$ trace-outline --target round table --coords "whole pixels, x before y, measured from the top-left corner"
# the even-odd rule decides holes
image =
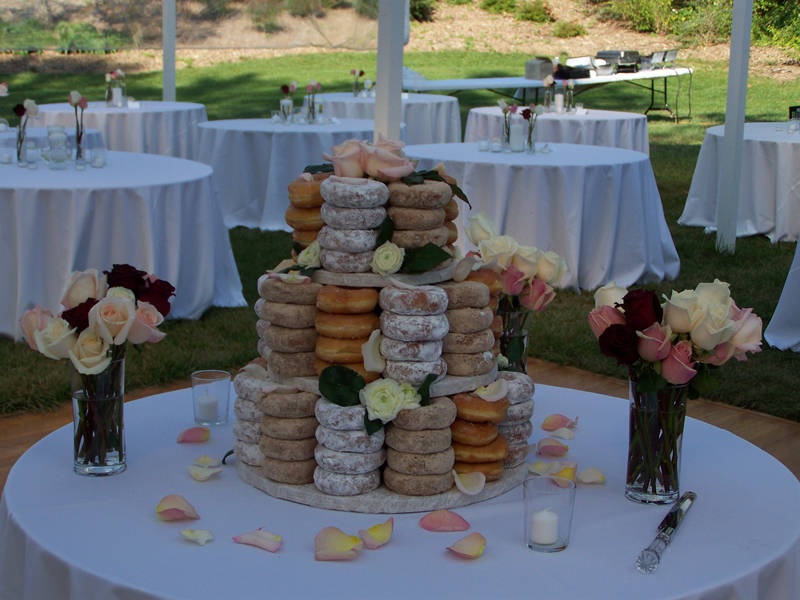
[[[622,112],[591,109],[584,114],[561,114],[549,113],[539,116],[536,121],[535,132],[536,143],[548,143],[583,144],[628,149],[649,154],[649,141],[646,115]],[[474,108],[469,111],[464,142],[476,142],[483,138],[501,137],[503,122],[503,116],[500,106]],[[527,123],[525,129],[527,133]]]
[[[71,272],[91,268],[109,270],[114,263],[128,263],[168,281],[176,287],[176,295],[172,300],[171,318],[198,319],[209,306],[245,306],[241,284],[216,194],[211,179],[213,171],[206,165],[183,159],[138,153],[112,152],[107,155],[107,167],[77,172],[73,161],[65,171],[19,169],[16,164],[0,165],[0,249],[0,334],[22,338],[18,320],[24,312],[38,304],[56,313],[63,309],[59,304]]]
[[[75,598],[194,599],[286,597],[295,598],[350,598],[374,594],[396,598],[552,598],[606,600],[721,600],[785,600],[800,595],[800,483],[781,463],[729,432],[687,418],[683,445],[682,486],[699,494],[653,576],[637,572],[635,558],[653,539],[668,507],[639,506],[623,498],[628,432],[628,401],[560,388],[536,386],[533,443],[546,435],[539,427],[545,416],[556,412],[581,418],[565,460],[577,461],[579,470],[595,465],[607,476],[604,485],[578,486],[569,548],[558,554],[541,554],[528,549],[523,542],[523,495],[520,487],[496,498],[456,510],[472,525],[469,532],[433,533],[419,527],[420,514],[395,514],[392,540],[376,551],[362,550],[357,558],[347,563],[314,562],[314,537],[323,527],[335,526],[352,535],[390,517],[316,509],[271,497],[241,482],[232,458],[221,475],[200,483],[190,477],[186,468],[202,454],[220,458],[233,445],[232,424],[212,428],[211,440],[200,444],[176,444],[177,433],[194,424],[190,389],[137,400],[125,405],[128,470],[109,478],[85,478],[72,473],[71,424],[53,433],[26,451],[10,472],[0,504],[0,597],[18,600]],[[156,505],[167,494],[179,494],[196,508],[201,520],[159,521]],[[283,546],[276,554],[232,542],[232,537],[261,527],[283,537]],[[487,539],[485,553],[473,562],[448,553],[445,548],[475,530]],[[202,547],[181,538],[179,530],[208,528],[216,538]]]
[[[276,230],[291,230],[285,223],[284,214],[288,205],[288,184],[301,174],[306,166],[324,163],[322,154],[329,152],[331,147],[352,138],[357,138],[372,141],[374,133],[374,121],[363,119],[337,119],[332,123],[310,125],[282,124],[271,119],[237,119],[205,122],[199,126],[200,138],[197,160],[212,166],[219,191],[226,225],[231,228],[238,225]],[[401,140],[407,141],[406,126],[401,124]]]
[[[784,350],[790,349],[796,352],[800,352],[800,313],[797,309],[797,302],[800,297],[800,243],[796,247],[795,255],[775,311],[764,333],[765,340],[772,346]]]
[[[551,154],[504,153],[480,152],[476,143],[411,146],[405,149],[407,156],[420,159],[419,168],[431,168],[443,161],[449,175],[454,176],[472,204],[472,212],[465,206],[458,221],[460,243],[468,244],[462,230],[468,216],[482,210],[489,214],[501,233],[513,236],[519,243],[556,252],[565,259],[569,271],[559,283],[560,287],[592,290],[613,280],[623,286],[675,278],[679,272],[680,262],[666,222],[651,164],[647,155],[635,151],[587,145],[550,144]]]
[[[207,120],[205,108],[202,104],[179,102],[141,101],[136,108],[129,107],[121,108],[107,107],[104,102],[91,102],[89,108],[84,111],[84,127],[100,130],[109,150],[155,154],[193,159],[198,141],[197,125]],[[75,123],[74,109],[67,103],[39,105],[40,115],[31,122],[39,126],[60,125],[67,127]]]
[[[800,236],[800,133],[788,134],[786,122],[772,123],[746,123],[744,127],[744,140],[736,236],[764,234],[774,243],[780,241],[796,241]],[[716,231],[724,126],[715,126],[706,130],[683,214],[677,222],[683,225],[704,227],[709,231]]]
[[[26,127],[26,138],[28,142],[33,142],[37,148],[45,148],[49,147],[48,135],[45,127]],[[104,145],[102,134],[99,130],[93,129],[84,129],[84,144],[86,149],[102,148]],[[17,135],[15,130],[8,130],[10,131],[0,132],[0,148],[5,149],[10,149],[16,152],[16,139]],[[65,129],[68,137],[68,146],[75,149],[75,127]]]
[[[456,143],[461,141],[461,122],[458,98],[445,95],[402,93],[401,106],[401,121],[408,126],[409,144]],[[354,97],[352,93],[326,93],[317,95],[317,101],[324,101],[324,112],[327,116],[340,118],[375,119],[375,97]]]

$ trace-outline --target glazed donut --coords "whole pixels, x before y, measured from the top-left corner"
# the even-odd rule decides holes
[[[379,303],[382,309],[401,315],[413,315],[418,316],[444,313],[448,306],[448,297],[446,292],[440,288],[433,286],[419,286],[409,289],[392,286],[387,286],[381,289],[379,296]]]
[[[451,444],[451,433],[449,428],[422,430],[416,431],[401,429],[390,423],[386,427],[385,441],[387,446],[399,452],[422,454],[431,454],[445,451]]]
[[[449,185],[443,182],[435,181],[427,181],[422,184],[408,185],[399,181],[389,183],[388,189],[389,193],[389,205],[394,206],[423,209],[443,208],[452,199],[452,191]]]
[[[262,433],[274,438],[288,440],[296,440],[309,438],[314,436],[318,423],[316,417],[309,417],[293,419],[291,418],[280,418],[264,415],[261,420],[260,424]]]
[[[374,250],[379,233],[379,229],[364,229],[348,230],[336,229],[326,226],[319,231],[318,240],[321,248],[339,252],[352,253],[361,253]]]
[[[495,343],[495,339],[490,329],[486,329],[475,333],[448,333],[442,341],[443,344],[442,351],[449,353],[463,353],[468,354],[481,353],[492,349]],[[320,318],[318,313],[317,319]]]
[[[292,230],[292,237],[293,241],[298,243],[304,248],[311,244],[312,242],[316,240],[319,232],[317,231],[310,231]]]
[[[454,484],[454,477],[451,470],[443,474],[421,475],[411,475],[400,473],[389,467],[386,467],[383,473],[384,483],[389,489],[398,494],[410,496],[429,496],[447,492]]]
[[[355,209],[374,208],[385,205],[389,196],[389,192],[385,184],[374,180],[350,178],[330,177],[320,184],[320,192],[326,202],[338,207]]]
[[[391,206],[387,209],[387,213],[393,220],[395,229],[400,230],[428,230],[437,228],[442,226],[445,220],[445,210],[440,208],[430,209],[420,209],[395,206]]]
[[[428,375],[433,374],[437,375],[436,381],[441,380],[447,372],[447,367],[445,362],[440,357],[438,360],[429,362],[393,361],[387,359],[383,374],[385,378],[392,379],[399,383],[408,383],[415,387],[417,387],[423,384]]]
[[[332,450],[344,452],[371,453],[378,452],[384,444],[385,435],[383,427],[371,435],[367,434],[365,429],[345,431],[338,431],[320,425],[316,431],[316,441]]]
[[[452,445],[455,455],[456,461],[470,463],[481,463],[497,461],[503,461],[507,455],[509,443],[503,437],[498,435],[491,443],[481,446],[473,446],[464,444],[457,442],[453,442]]]
[[[458,229],[456,225],[451,221],[447,221],[444,225],[448,231],[448,237],[446,243],[451,245],[455,243],[458,239]]]
[[[247,443],[239,440],[234,440],[233,447],[234,453],[237,459],[242,462],[252,466],[261,466],[265,457],[258,447],[258,444]]]
[[[316,441],[313,437],[299,440],[287,440],[275,438],[262,434],[258,444],[261,451],[266,458],[271,458],[284,461],[305,461],[314,457],[314,450],[316,446]]]
[[[361,346],[367,342],[369,338],[351,339],[346,339],[318,336],[316,344],[316,357],[324,361],[336,364],[342,364],[363,363],[363,359]]]
[[[456,417],[456,408],[453,402],[447,397],[438,397],[430,400],[429,404],[412,409],[401,410],[392,422],[397,427],[403,429],[416,431],[428,429],[442,429],[450,426]]]
[[[508,391],[507,398],[512,405],[521,403],[532,399],[535,391],[535,386],[533,381],[527,374],[523,373],[508,371],[504,371],[499,374],[499,378],[504,379],[508,384]]]
[[[280,279],[270,278],[266,275],[262,275],[258,281],[258,290],[260,297],[269,302],[284,304],[314,305],[318,294],[323,286],[315,282],[311,282],[296,284],[292,284],[281,281]]]
[[[322,205],[324,201],[320,193],[320,185],[323,180],[331,175],[328,173],[318,173],[312,175],[310,181],[301,176],[291,182],[288,186],[288,197],[291,204],[299,208],[309,208],[318,207]]]
[[[315,352],[286,353],[274,351],[269,354],[269,368],[276,376],[293,377],[306,377],[315,375],[314,363],[316,359]]]
[[[330,227],[341,230],[355,230],[372,229],[380,227],[387,215],[386,209],[381,207],[366,209],[354,209],[337,207],[327,203],[321,207],[321,216],[324,222]]]
[[[443,226],[433,229],[421,231],[411,230],[395,230],[392,235],[391,242],[404,249],[413,249],[420,248],[430,243],[440,247],[445,245],[449,237],[449,230]]]
[[[321,217],[320,208],[300,208],[290,205],[285,212],[285,222],[293,229],[307,231],[316,231],[321,229],[325,224]]]
[[[272,392],[259,399],[257,403],[260,410],[266,415],[279,418],[300,418],[314,416],[315,412],[315,406],[320,397],[310,392],[299,392],[291,394]]]
[[[480,282],[464,281],[461,282],[450,281],[438,284],[448,295],[448,308],[452,309],[469,308],[483,308],[487,306],[490,300],[489,287]]]
[[[380,323],[378,315],[373,312],[357,314],[337,314],[333,313],[319,312],[316,317],[315,322],[316,331],[321,335],[332,338],[353,339],[364,338],[368,338],[373,331],[380,328]]]
[[[262,319],[258,319],[256,323],[256,331],[259,337],[259,338],[263,339],[265,333],[267,328],[270,324],[269,322]]]
[[[510,469],[518,466],[524,463],[530,450],[527,442],[524,443],[510,444],[507,456],[503,463],[505,468]]]
[[[317,331],[314,327],[310,328],[294,329],[270,324],[266,329],[263,339],[271,349],[281,352],[293,353],[314,351],[316,345]]]
[[[380,343],[380,353],[386,360],[421,362],[431,362],[439,359],[442,351],[442,343],[440,340],[409,342],[401,341],[382,336]]]
[[[439,475],[447,473],[452,470],[454,463],[454,452],[450,446],[445,451],[429,454],[423,454],[399,452],[389,447],[386,453],[386,460],[388,467],[399,473],[410,475]]]
[[[499,308],[499,300],[500,302],[499,296],[491,296],[490,299],[489,303],[487,304],[487,308],[493,312],[495,314],[496,314]]]
[[[472,393],[460,393],[451,397],[457,408],[457,413],[459,418],[470,422],[483,422],[500,423],[505,417],[510,405],[507,399],[501,399],[493,402],[489,402]]]
[[[352,475],[368,473],[381,467],[386,458],[386,453],[383,448],[373,453],[368,453],[338,452],[319,444],[315,450],[315,457],[318,464],[321,468],[334,473],[348,474]]]
[[[395,340],[406,341],[422,341],[441,340],[449,331],[448,319],[444,314],[421,316],[399,315],[387,310],[380,315],[381,330],[384,335]]]
[[[255,304],[255,312],[262,319],[272,324],[284,327],[299,329],[313,327],[316,315],[318,309],[312,304],[289,304],[274,302],[270,302],[263,299],[258,299]]]
[[[457,461],[454,465],[454,470],[459,474],[463,474],[477,472],[483,473],[487,482],[496,481],[502,477],[504,469],[504,462],[502,460],[480,463],[472,463]]]
[[[342,314],[353,314],[368,313],[374,310],[378,303],[379,297],[378,290],[371,288],[349,288],[332,285],[326,285],[317,293],[316,302],[317,308],[327,313]]]
[[[503,436],[510,444],[526,443],[533,431],[533,427],[531,421],[526,421],[512,425],[499,425],[499,434]]]
[[[503,324],[502,319],[499,315],[495,315],[491,321],[490,328],[496,340],[499,340],[502,335],[503,331]]]
[[[340,406],[323,397],[317,402],[315,409],[316,418],[320,424],[330,429],[341,431],[363,430],[365,426],[364,420],[366,411],[365,406],[361,404],[349,406]],[[378,465],[371,469],[377,468]]]
[[[317,488],[325,494],[336,496],[351,496],[363,494],[371,491],[379,487],[381,479],[379,468],[363,474],[349,474],[337,473],[330,471],[318,466],[314,472],[313,480]]]
[[[454,221],[459,215],[459,209],[458,200],[456,196],[452,196],[449,202],[445,204],[443,208],[445,212],[445,221],[450,222]]]
[[[260,424],[255,422],[236,420],[233,425],[233,433],[235,439],[248,443],[258,443],[261,436]]]
[[[366,371],[363,362],[358,363],[352,363],[339,365],[350,369],[362,376],[367,384],[380,378],[381,374],[382,373]],[[334,364],[320,359],[315,360],[315,367],[316,375],[320,376],[323,370],[328,367],[332,366]]]
[[[469,281],[474,281],[486,284],[490,290],[490,295],[494,296],[499,295],[502,291],[502,276],[494,270],[487,268],[471,271],[465,280]]]
[[[353,253],[349,252],[340,252],[323,248],[320,253],[320,259],[323,266],[326,270],[336,273],[363,273],[370,272],[372,268],[372,260],[374,252],[370,251]]]
[[[476,333],[491,327],[494,316],[492,312],[487,308],[462,308],[458,309],[450,309],[445,312],[449,325],[449,331],[455,333]]]
[[[497,424],[491,423],[476,423],[465,421],[461,419],[457,419],[450,425],[452,441],[471,446],[484,446],[494,441],[497,437],[499,433]]]
[[[490,372],[496,364],[495,357],[492,351],[489,350],[484,352],[471,354],[461,353],[442,353],[442,359],[447,363],[447,371],[450,375],[463,377],[477,375],[482,375]]]
[[[313,482],[313,474],[316,467],[316,462],[313,458],[300,461],[287,461],[264,457],[261,467],[261,471],[267,478],[284,484],[297,485],[307,484]]]
[[[263,414],[260,410],[255,402],[240,397],[236,397],[233,408],[235,417],[240,420],[260,423]]]

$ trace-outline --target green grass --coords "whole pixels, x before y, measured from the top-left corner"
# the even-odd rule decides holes
[[[674,125],[665,113],[652,113],[649,124],[652,162],[668,223],[683,265],[677,281],[650,286],[660,292],[686,289],[716,277],[729,282],[738,305],[752,308],[767,324],[772,315],[795,251],[795,243],[772,244],[763,236],[737,239],[735,256],[721,255],[715,251],[715,237],[697,228],[679,227],[675,222],[682,211],[706,127],[724,122],[727,65],[695,61],[692,101],[693,120]],[[349,71],[355,65],[375,75],[375,54],[300,55],[264,60],[251,60],[202,68],[183,69],[178,72],[178,99],[205,103],[210,119],[262,117],[278,104],[281,83],[319,79],[325,91],[348,91],[353,86]],[[163,326],[168,335],[161,344],[147,346],[142,355],[128,358],[128,389],[185,379],[197,368],[235,369],[256,356],[255,313],[249,308],[232,309],[212,308],[198,321],[169,322]],[[722,387],[711,399],[800,421],[799,355],[766,348],[748,362],[727,364],[721,372]],[[532,331],[531,353],[534,357],[624,378],[624,372],[600,353],[585,319],[593,303],[591,293],[575,294],[562,290],[548,310],[535,316]],[[67,368],[7,339],[0,341],[0,368],[4,374],[0,403],[0,413],[52,409],[68,398]],[[407,53],[404,64],[432,79],[518,75],[528,55],[468,52]],[[290,252],[289,234],[237,228],[231,231],[232,245],[248,303],[256,301],[256,278]],[[93,100],[101,99],[105,83],[99,75],[61,75],[57,78],[32,73],[0,76],[11,85],[11,96],[0,103],[0,109],[8,119],[10,107],[29,96],[41,103],[63,101],[70,90],[77,89]],[[800,95],[794,84],[750,76],[747,115],[749,121],[785,120],[787,106],[800,104]],[[578,99],[589,108],[643,112],[649,104],[649,91],[618,83],[581,94]],[[160,72],[128,75],[128,91],[143,100],[160,98]],[[470,108],[495,104],[497,96],[485,90],[459,93],[463,126]],[[687,114],[685,88],[680,101],[680,113]],[[675,79],[670,80],[670,105],[674,107]]]

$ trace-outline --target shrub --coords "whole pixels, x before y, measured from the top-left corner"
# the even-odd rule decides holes
[[[556,19],[553,16],[551,6],[544,0],[524,0],[516,7],[515,19],[519,21],[526,21],[544,23],[552,22]]]
[[[688,6],[677,11],[670,32],[677,36],[680,41],[688,45],[702,45],[727,42],[731,32],[732,6],[732,0],[695,0]]]
[[[634,29],[641,32],[653,32],[666,33],[669,29],[669,24],[673,14],[671,0],[611,0],[603,10],[603,16],[623,21],[630,25]]]
[[[516,0],[482,0],[480,5],[483,10],[495,14],[514,13],[516,9]]]
[[[433,18],[436,8],[436,0],[410,0],[410,15],[411,19],[420,22],[429,22],[434,20]]]
[[[474,0],[447,0],[448,4],[455,5],[461,5],[472,4]]]
[[[286,8],[290,15],[298,17],[304,17],[313,16],[319,18],[323,17],[325,14],[321,2],[318,0],[288,0],[286,4]]]
[[[583,26],[577,23],[569,22],[562,22],[557,22],[553,32],[553,35],[560,38],[569,38],[586,35],[587,31]]]
[[[247,12],[253,24],[257,30],[267,33],[275,33],[283,29],[278,23],[277,18],[282,8],[279,0],[254,0],[247,5]]]
[[[800,13],[796,2],[788,2],[784,0],[754,0],[753,25],[752,32],[754,41],[761,43],[771,43],[779,46],[788,47],[800,50]]]
[[[356,12],[368,18],[375,19],[378,17],[378,8],[379,0],[355,0],[353,2]]]

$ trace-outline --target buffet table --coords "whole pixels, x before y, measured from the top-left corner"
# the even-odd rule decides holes
[[[189,160],[145,154],[108,152],[106,168],[77,172],[73,161],[65,171],[19,169],[16,164],[0,165],[0,281],[0,335],[22,337],[18,320],[26,310],[38,304],[56,313],[61,310],[60,303],[70,272],[92,268],[107,270],[115,263],[128,263],[168,281],[176,287],[178,293],[172,300],[171,318],[198,319],[209,306],[245,306],[241,284],[217,198],[212,185],[212,168]]]
[[[199,126],[200,141],[196,152],[198,161],[213,166],[226,225],[230,228],[238,225],[276,230],[290,230],[283,219],[288,205],[288,184],[301,174],[306,166],[323,164],[322,154],[330,152],[331,147],[352,138],[357,138],[372,141],[374,133],[374,121],[365,119],[342,119],[332,123],[310,125],[284,124],[267,119],[237,119],[206,122]],[[407,141],[407,127],[401,124],[401,140]]]
[[[649,145],[647,117],[641,114],[591,109],[584,114],[564,114],[546,113],[537,118],[534,132],[537,143],[552,143],[581,144],[622,148],[649,154]],[[469,111],[464,141],[468,143],[486,139],[501,137],[503,125],[503,115],[499,106],[474,108]],[[523,125],[527,133],[527,122]]]
[[[403,93],[401,100],[401,121],[408,126],[408,144],[456,143],[461,141],[461,120],[458,99],[451,96],[428,94],[415,94]],[[375,98],[356,97],[351,93],[326,93],[317,95],[317,102],[324,101],[324,113],[327,117],[366,119],[374,119],[375,107]]]
[[[414,146],[405,149],[409,157],[420,159],[419,168],[431,168],[441,161],[467,195],[473,207],[472,211],[465,207],[457,224],[461,230],[469,215],[482,211],[488,213],[502,234],[513,236],[519,243],[555,252],[564,258],[569,270],[558,286],[591,290],[614,280],[621,286],[675,278],[679,272],[680,262],[666,222],[651,164],[647,155],[629,150],[583,145],[549,144],[550,154],[479,152],[477,143]],[[467,243],[462,229],[459,234],[460,243]]]
[[[89,108],[84,111],[84,127],[100,130],[109,150],[146,153],[192,159],[198,141],[197,125],[207,120],[205,108],[202,104],[179,102],[143,101],[135,108],[109,108],[102,102],[91,102]],[[52,125],[75,126],[75,110],[67,103],[39,105],[40,115],[31,121],[40,126]]]
[[[628,405],[626,400],[538,385],[532,443],[543,437],[540,425],[545,416],[557,412],[581,418],[565,460],[578,461],[578,467],[598,466],[608,480],[600,486],[578,486],[570,544],[563,553],[541,554],[528,549],[523,542],[523,494],[519,487],[497,498],[456,510],[471,524],[470,532],[432,533],[419,527],[420,514],[395,514],[393,539],[377,551],[363,550],[348,563],[314,562],[314,535],[329,525],[351,534],[387,520],[388,516],[327,511],[275,499],[243,483],[236,474],[235,460],[230,459],[222,475],[201,483],[191,479],[186,468],[201,454],[220,457],[233,446],[232,424],[212,428],[211,440],[202,444],[175,444],[177,433],[193,424],[191,390],[183,390],[137,400],[126,405],[128,469],[119,476],[92,479],[72,473],[71,425],[54,432],[27,451],[11,470],[0,504],[0,598],[17,600],[109,598],[154,599],[282,598],[359,598],[369,596],[400,598],[549,598],[611,600],[646,598],[653,600],[786,600],[800,595],[800,517],[795,509],[800,501],[800,482],[782,465],[766,453],[726,431],[687,418],[681,483],[699,495],[653,576],[637,572],[635,558],[652,540],[668,508],[635,505],[624,498]],[[196,508],[201,519],[163,523],[156,515],[156,505],[167,494],[180,494]],[[254,547],[235,544],[231,537],[261,527],[283,536],[283,546],[275,555]],[[488,540],[484,554],[473,562],[456,556],[444,549],[474,530]],[[201,547],[181,538],[178,531],[190,528],[211,530],[216,539]]]
[[[736,236],[764,234],[774,243],[780,241],[796,241],[800,235],[800,134],[788,134],[786,123],[746,123],[744,127],[744,142]],[[717,208],[719,197],[724,126],[716,126],[707,129],[697,162],[684,211],[678,221],[682,225],[705,227],[709,231],[716,231]]]
[[[798,244],[795,251],[795,255],[775,311],[763,336],[769,344],[782,350],[790,349],[796,352],[800,352],[800,313],[797,309],[800,296],[800,244]]]
[[[26,127],[26,138],[28,142],[33,142],[36,148],[45,148],[49,147],[49,143],[47,129],[43,127]],[[95,129],[84,129],[84,144],[86,149],[92,149],[105,146],[101,131]],[[0,132],[0,148],[5,149],[10,149],[16,152],[16,130],[9,130],[4,132]],[[73,149],[76,147],[75,138],[75,127],[66,128],[66,133],[68,137],[68,147]]]

